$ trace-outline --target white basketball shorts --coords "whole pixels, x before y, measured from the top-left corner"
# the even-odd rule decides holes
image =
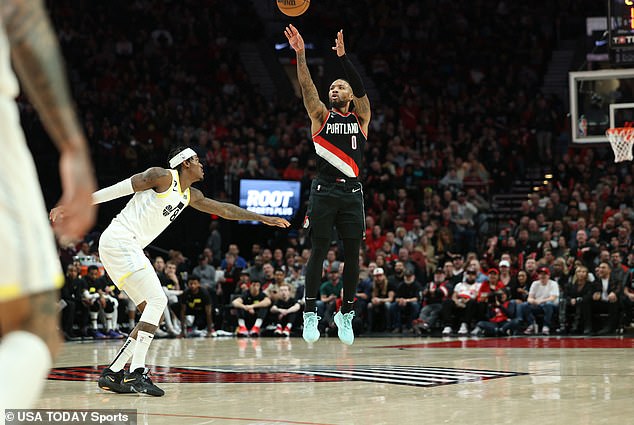
[[[100,259],[113,282],[122,290],[125,285],[125,279],[133,273],[140,270],[147,269],[154,272],[151,262],[145,255],[142,248],[135,240],[133,235],[122,226],[113,221],[101,235],[99,243],[99,251]]]
[[[56,289],[63,285],[64,279],[52,231],[34,163],[21,128],[18,110],[13,100],[0,95],[0,246],[3,250],[0,259],[0,302],[8,301],[31,294]]]

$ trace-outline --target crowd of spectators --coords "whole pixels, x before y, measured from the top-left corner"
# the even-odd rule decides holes
[[[565,10],[568,17],[582,12],[601,14],[594,2],[543,1],[531,2],[380,1],[324,2],[327,8],[317,8],[307,31],[333,35],[345,20],[347,48],[358,56],[380,93],[380,100],[374,101],[366,166],[362,174],[367,211],[367,236],[360,256],[361,268],[357,330],[445,329],[490,332],[489,317],[497,318],[495,330],[518,332],[550,319],[566,328],[565,316],[576,308],[562,308],[568,286],[583,265],[591,287],[604,279],[605,267],[625,270],[609,302],[619,319],[608,326],[613,331],[628,324],[629,270],[634,264],[631,242],[633,168],[629,164],[616,166],[607,149],[572,149],[569,145],[569,126],[561,99],[538,92],[544,73],[565,25],[558,11]],[[248,1],[95,2],[50,1],[49,7],[68,65],[72,87],[93,152],[101,187],[151,166],[164,164],[166,154],[173,145],[191,145],[205,162],[206,178],[200,189],[215,199],[230,200],[237,180],[244,178],[297,179],[307,186],[316,170],[306,113],[300,100],[287,102],[262,97],[239,60],[239,42],[267,37],[265,27]],[[268,290],[277,272],[283,272],[290,294],[284,305],[301,298],[303,265],[311,247],[301,229],[269,246],[261,241],[242,260],[216,230],[208,251],[170,259],[178,270],[178,288],[169,288],[172,308],[164,331],[178,335],[185,329],[180,308],[191,274],[199,278],[200,293],[208,292],[210,311],[201,311],[197,328],[230,330],[239,320],[233,300],[255,280],[274,306],[279,287]],[[510,191],[514,180],[534,168],[553,173],[549,183],[528,196],[510,220],[497,222],[491,200],[494,194]],[[552,309],[522,307],[510,284],[525,275],[528,289],[543,265],[561,290]],[[332,326],[328,313],[337,307],[337,271],[326,266],[323,277],[328,294],[320,305],[325,333]],[[93,324],[96,306],[84,315],[75,314],[74,333],[119,333],[116,324]],[[44,138],[33,108],[21,100],[23,122],[30,141]],[[116,294],[108,295],[106,289],[94,289],[117,300],[121,325],[126,325],[134,311]],[[509,293],[484,285],[496,270]],[[207,258],[206,272],[193,271],[197,255]],[[99,304],[102,317],[115,306],[105,298]],[[477,267],[476,283],[468,283],[469,268],[460,262]],[[71,247],[61,256],[65,267],[73,263]],[[98,243],[98,233],[89,237],[91,256]],[[75,291],[81,310],[86,303],[85,292]],[[519,321],[507,324],[496,303],[505,305],[507,319]],[[335,243],[330,264],[342,258]],[[48,154],[32,142],[32,149],[41,156]],[[618,252],[623,262],[617,266],[611,262]],[[339,10],[337,18],[322,11]],[[289,320],[279,323],[283,335]],[[295,308],[293,304],[273,311]]]

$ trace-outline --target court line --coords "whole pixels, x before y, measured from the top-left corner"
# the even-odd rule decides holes
[[[336,425],[332,424],[317,422],[308,422],[302,421],[282,420],[278,419],[272,420],[273,419],[250,418],[225,417],[221,416],[194,415],[182,414],[157,413],[153,413],[147,412],[148,413],[139,412],[138,415],[158,416],[167,417],[193,418],[206,419],[218,419],[222,420],[243,421],[248,421],[267,422],[279,424],[280,423],[286,424],[301,425]]]

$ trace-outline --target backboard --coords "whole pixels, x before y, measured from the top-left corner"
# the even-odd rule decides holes
[[[604,70],[576,72],[569,73],[569,85],[572,139],[574,143],[608,143],[605,133],[608,128],[623,126],[626,121],[634,122],[634,69],[608,69]]]

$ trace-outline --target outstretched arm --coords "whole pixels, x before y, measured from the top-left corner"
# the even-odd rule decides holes
[[[172,176],[169,170],[159,167],[152,167],[143,172],[136,174],[129,178],[97,191],[92,194],[92,204],[99,204],[133,194],[133,193],[150,189],[154,189],[158,192],[163,192],[169,188],[172,180]],[[67,206],[62,204],[50,210],[49,217],[51,222],[55,223],[67,217]]]
[[[101,189],[93,194],[93,203],[96,204],[105,202],[145,190],[153,189],[160,193],[166,191],[170,187],[172,180],[172,176],[169,170],[159,167],[152,167],[143,172],[136,174],[129,178],[108,187]]]
[[[335,40],[335,45],[331,49],[336,51],[337,55],[340,59],[348,81],[353,91],[354,98],[355,112],[359,116],[362,125],[366,134],[371,116],[370,103],[360,76],[358,72],[346,54],[343,36],[343,30],[341,30],[337,33],[337,37]]]
[[[292,24],[285,28],[285,34],[292,48],[296,51],[298,80],[301,88],[304,105],[314,125],[315,124],[321,125],[325,117],[328,113],[326,106],[321,102],[316,88],[313,82],[307,65],[303,38],[301,36],[298,31]]]
[[[249,211],[229,203],[225,203],[213,200],[204,196],[201,191],[190,187],[191,197],[190,205],[200,211],[217,215],[226,219],[233,220],[259,221],[270,226],[286,228],[290,226],[289,222],[282,218],[266,216]]]
[[[72,219],[54,225],[56,233],[63,238],[80,238],[93,224],[96,217],[96,209],[91,206],[90,197],[96,186],[93,170],[86,141],[78,121],[67,84],[63,62],[56,37],[40,0],[7,0],[0,3],[0,17],[8,38],[14,67],[30,100],[35,107],[46,129],[60,152],[60,174],[63,191],[61,202],[67,206],[67,216]]]

